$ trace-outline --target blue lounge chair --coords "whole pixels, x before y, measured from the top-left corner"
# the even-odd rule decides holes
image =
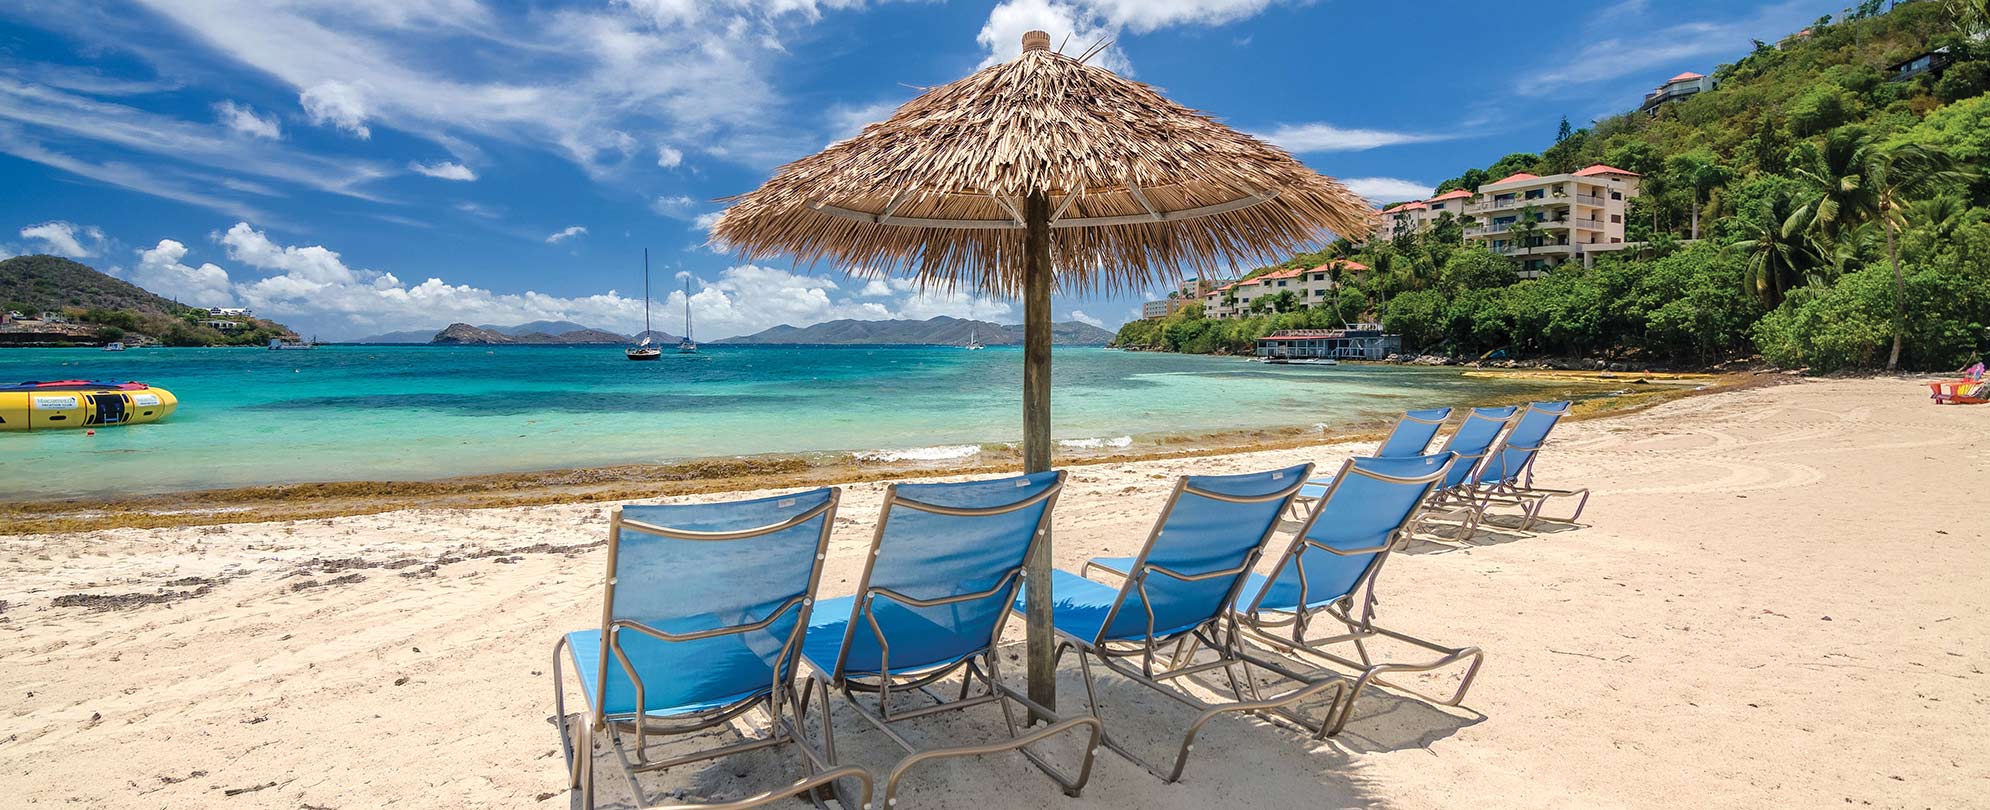
[[[1371,456],[1379,458],[1397,458],[1423,455],[1443,423],[1453,413],[1450,407],[1407,411],[1402,414],[1388,435]],[[1301,503],[1310,503],[1321,498],[1332,481],[1331,477],[1310,479],[1295,500]]]
[[[1569,490],[1533,487],[1532,467],[1548,435],[1572,405],[1567,401],[1530,403],[1474,476],[1475,496],[1486,509],[1495,505],[1509,505],[1521,507],[1524,516],[1523,531],[1543,518],[1541,511],[1549,499],[1555,497],[1570,497],[1578,499],[1574,511],[1568,518],[1544,518],[1552,521],[1571,523],[1578,520],[1590,493],[1586,488]]]
[[[805,709],[794,689],[800,651],[840,492],[831,487],[789,495],[725,503],[624,506],[611,517],[601,628],[565,634],[555,645],[552,674],[563,749],[578,807],[594,807],[593,743],[605,735],[639,805],[650,808],[636,774],[797,742],[808,776],[783,789],[737,801],[690,806],[735,809],[761,806],[851,780],[867,802],[872,780],[861,768],[837,768],[803,741],[799,730]],[[687,735],[701,737],[756,708],[766,714],[768,733],[762,737],[666,758],[651,749]],[[571,665],[587,711],[569,720],[565,708],[567,686],[562,670]]]
[[[1455,522],[1455,538],[1461,540],[1472,536],[1484,515],[1485,505],[1478,497],[1475,484],[1477,472],[1491,452],[1502,432],[1511,423],[1518,406],[1472,408],[1457,430],[1453,432],[1439,451],[1452,453],[1455,458],[1445,477],[1434,489],[1425,509],[1420,511],[1405,537],[1420,532],[1431,519],[1440,516]]]
[[[1372,685],[1387,686],[1454,707],[1462,701],[1484,658],[1476,647],[1450,648],[1377,626],[1374,621],[1376,575],[1389,553],[1405,537],[1414,517],[1435,486],[1448,479],[1460,461],[1447,450],[1431,456],[1395,459],[1351,458],[1336,477],[1333,487],[1274,565],[1271,576],[1250,575],[1236,603],[1237,621],[1249,640],[1305,662],[1345,667],[1359,673],[1324,734],[1336,734],[1345,728],[1362,690]],[[1380,680],[1387,672],[1430,672],[1462,661],[1471,662],[1454,694],[1445,699],[1423,695]],[[1377,637],[1393,638],[1440,654],[1434,661],[1408,663],[1374,662],[1364,642]],[[1333,620],[1342,632],[1310,639],[1307,632],[1321,616]],[[1352,644],[1360,660],[1353,660],[1328,650],[1342,643]]]
[[[1332,718],[1347,682],[1342,678],[1311,679],[1276,661],[1247,654],[1238,646],[1230,606],[1312,465],[1301,466],[1247,475],[1185,477],[1179,480],[1137,556],[1089,560],[1083,572],[1104,571],[1120,577],[1113,586],[1059,570],[1054,575],[1053,621],[1058,637],[1057,657],[1074,650],[1081,665],[1091,716],[1100,717],[1091,659],[1116,673],[1197,710],[1167,771],[1148,762],[1107,733],[1103,741],[1113,750],[1169,783],[1180,779],[1196,735],[1206,722],[1226,712],[1254,712],[1287,720],[1311,732],[1316,726],[1291,708],[1323,694],[1331,698],[1321,729]],[[1224,670],[1234,701],[1210,703],[1171,686],[1166,682],[1218,669]],[[1270,700],[1257,695],[1249,667],[1255,664],[1303,684]],[[1247,699],[1234,670],[1241,665],[1254,695]],[[1199,649],[1214,653],[1211,660],[1196,661]],[[1017,613],[1028,606],[1019,600]]]
[[[856,595],[819,602],[801,649],[813,672],[802,702],[804,715],[811,695],[820,687],[824,748],[832,762],[836,759],[829,705],[832,688],[841,693],[849,706],[907,752],[883,781],[883,807],[894,805],[900,781],[912,767],[931,759],[1018,751],[1075,797],[1088,779],[1101,725],[1091,716],[1065,720],[1002,683],[996,649],[1009,608],[1021,585],[1026,557],[1048,531],[1053,507],[1065,479],[1062,471],[958,483],[888,485],[881,514]],[[991,744],[928,748],[916,745],[893,727],[900,722],[992,703],[1000,705],[1008,738]],[[1053,767],[1026,746],[1077,729],[1089,733],[1083,761],[1074,777]],[[1012,701],[1051,723],[1023,734],[1015,720]],[[958,696],[946,701],[926,687],[958,673],[961,681]],[[908,709],[894,704],[894,698],[928,703]],[[873,708],[858,693],[875,695]]]

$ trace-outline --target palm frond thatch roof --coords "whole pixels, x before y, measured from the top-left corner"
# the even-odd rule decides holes
[[[1326,231],[1358,238],[1371,232],[1372,208],[1346,187],[1305,167],[1290,154],[1166,98],[1153,88],[1049,50],[1046,36],[1026,43],[1021,56],[927,91],[860,134],[782,167],[760,189],[735,197],[712,231],[713,240],[750,258],[786,254],[806,262],[828,260],[860,272],[907,272],[932,285],[1010,295],[1023,287],[1024,198],[1045,193],[1052,215],[1051,247],[1061,286],[1072,291],[1139,289],[1183,272],[1219,271],[1233,264],[1284,255],[1323,240]]]

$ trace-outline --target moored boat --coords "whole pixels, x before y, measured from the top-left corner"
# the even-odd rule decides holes
[[[0,385],[0,431],[22,431],[105,426],[155,422],[176,411],[177,398],[168,391],[137,382],[64,380]]]

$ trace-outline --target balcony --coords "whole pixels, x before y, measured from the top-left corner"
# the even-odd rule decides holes
[[[1601,207],[1605,204],[1604,198],[1599,195],[1576,194],[1573,199],[1579,204]]]

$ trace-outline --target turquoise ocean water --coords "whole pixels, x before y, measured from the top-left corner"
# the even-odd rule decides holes
[[[537,347],[324,346],[310,352],[243,349],[137,349],[117,354],[88,349],[0,350],[0,382],[78,378],[143,381],[166,388],[181,399],[177,413],[161,423],[83,431],[0,432],[0,500],[167,492],[304,481],[432,479],[451,476],[776,453],[870,451],[878,459],[969,459],[984,445],[1020,439],[1021,351],[996,347],[973,352],[951,347],[706,347],[697,355],[666,354],[659,363],[629,363],[617,347]],[[1223,358],[1061,347],[1054,355],[1054,435],[1073,449],[1135,447],[1171,435],[1282,427],[1348,426],[1404,410],[1549,391],[1537,383],[1467,378],[1454,369],[1381,366],[1281,367]]]

